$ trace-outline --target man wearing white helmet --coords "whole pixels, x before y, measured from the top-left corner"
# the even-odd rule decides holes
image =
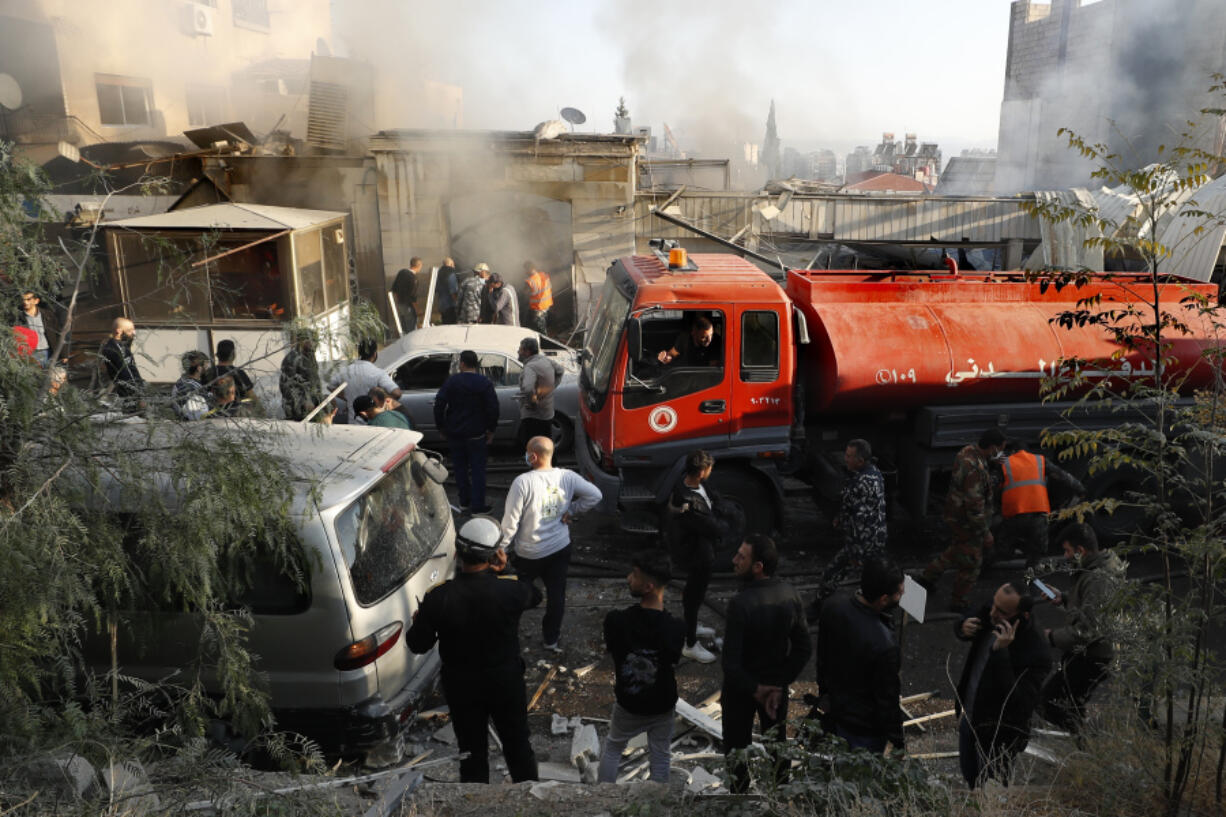
[[[507,553],[499,547],[500,531],[497,523],[486,517],[475,517],[464,524],[456,535],[456,545],[461,571],[455,577],[427,593],[415,613],[406,641],[412,653],[427,653],[437,640],[442,663],[441,680],[460,751],[469,754],[460,764],[461,782],[489,783],[487,727],[491,719],[502,745],[508,771],[514,782],[537,779],[537,762],[529,740],[523,663],[518,636],[518,625],[522,612],[540,603],[541,594],[531,582],[521,581],[507,570]]]

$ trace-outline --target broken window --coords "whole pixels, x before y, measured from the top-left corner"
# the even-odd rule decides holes
[[[96,75],[96,85],[101,125],[147,125],[150,121],[150,110],[151,84],[148,79],[111,75]]]
[[[186,100],[189,124],[193,126],[207,126],[227,121],[225,89],[217,86],[188,85],[186,92]]]
[[[270,18],[267,4],[267,0],[232,0],[233,20],[236,25],[268,29],[270,25]]]

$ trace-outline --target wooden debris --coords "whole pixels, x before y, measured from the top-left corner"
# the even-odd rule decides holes
[[[592,663],[585,666],[577,668],[573,671],[573,675],[577,678],[581,679],[588,674],[598,666],[598,663]]]
[[[948,717],[955,715],[955,710],[951,709],[942,712],[926,715],[908,720],[903,722],[903,727],[914,726],[923,723]]]
[[[916,754],[911,754],[907,755],[908,758],[918,760],[946,759],[951,758],[955,758],[959,756],[959,752],[955,751],[947,751],[945,752],[936,752]]]
[[[936,696],[939,693],[933,692],[924,692],[900,698],[900,705],[906,705],[919,702],[924,701]]]
[[[529,712],[533,711],[548,686],[557,674],[558,670],[558,666],[554,665],[548,671],[528,703],[527,710]]]

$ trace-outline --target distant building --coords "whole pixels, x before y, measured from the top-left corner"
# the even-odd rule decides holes
[[[882,134],[882,140],[870,153],[868,147],[858,147],[847,157],[846,174],[849,179],[855,174],[870,170],[907,176],[919,181],[929,189],[935,185],[939,177],[941,165],[941,151],[936,143],[919,143],[915,133],[906,133],[903,141],[896,140],[893,133],[887,132]]]
[[[1000,116],[996,189],[1000,193],[1067,187],[1090,182],[1091,163],[1068,149],[1066,137],[1056,135],[1060,128],[1070,128],[1093,143],[1104,143],[1131,168],[1157,161],[1159,145],[1174,146],[1188,121],[1211,102],[1206,92],[1213,73],[1226,73],[1226,51],[1223,47],[1223,33],[1226,29],[1226,4],[1218,0],[1181,0],[1177,3],[1157,3],[1152,0],[1102,0],[1090,4],[1077,0],[1054,0],[1049,4],[1020,0],[1012,2],[1004,94]],[[1198,146],[1213,149],[1219,133],[1202,131]]]
[[[873,169],[873,152],[868,146],[857,146],[853,152],[846,157],[845,166],[845,174],[849,175]]]
[[[884,171],[869,170],[847,174],[846,181],[840,192],[863,193],[927,193],[933,191],[930,186],[913,177]]]
[[[942,172],[935,191],[939,195],[964,196],[993,196],[997,162],[996,151],[964,150],[960,156],[951,158]]]
[[[823,181],[832,181],[838,177],[838,158],[832,151],[825,149],[804,153],[790,147],[784,149],[782,163],[781,177]]]

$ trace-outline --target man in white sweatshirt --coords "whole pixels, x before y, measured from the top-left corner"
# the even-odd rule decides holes
[[[516,477],[510,487],[501,524],[502,537],[500,545],[515,554],[514,566],[523,581],[534,581],[539,576],[545,586],[546,608],[542,624],[544,648],[554,652],[561,652],[559,641],[564,610],[567,575],[571,554],[569,524],[575,516],[596,506],[603,496],[597,487],[570,470],[552,467],[554,444],[548,437],[535,436],[526,445],[525,461],[531,470]]]

